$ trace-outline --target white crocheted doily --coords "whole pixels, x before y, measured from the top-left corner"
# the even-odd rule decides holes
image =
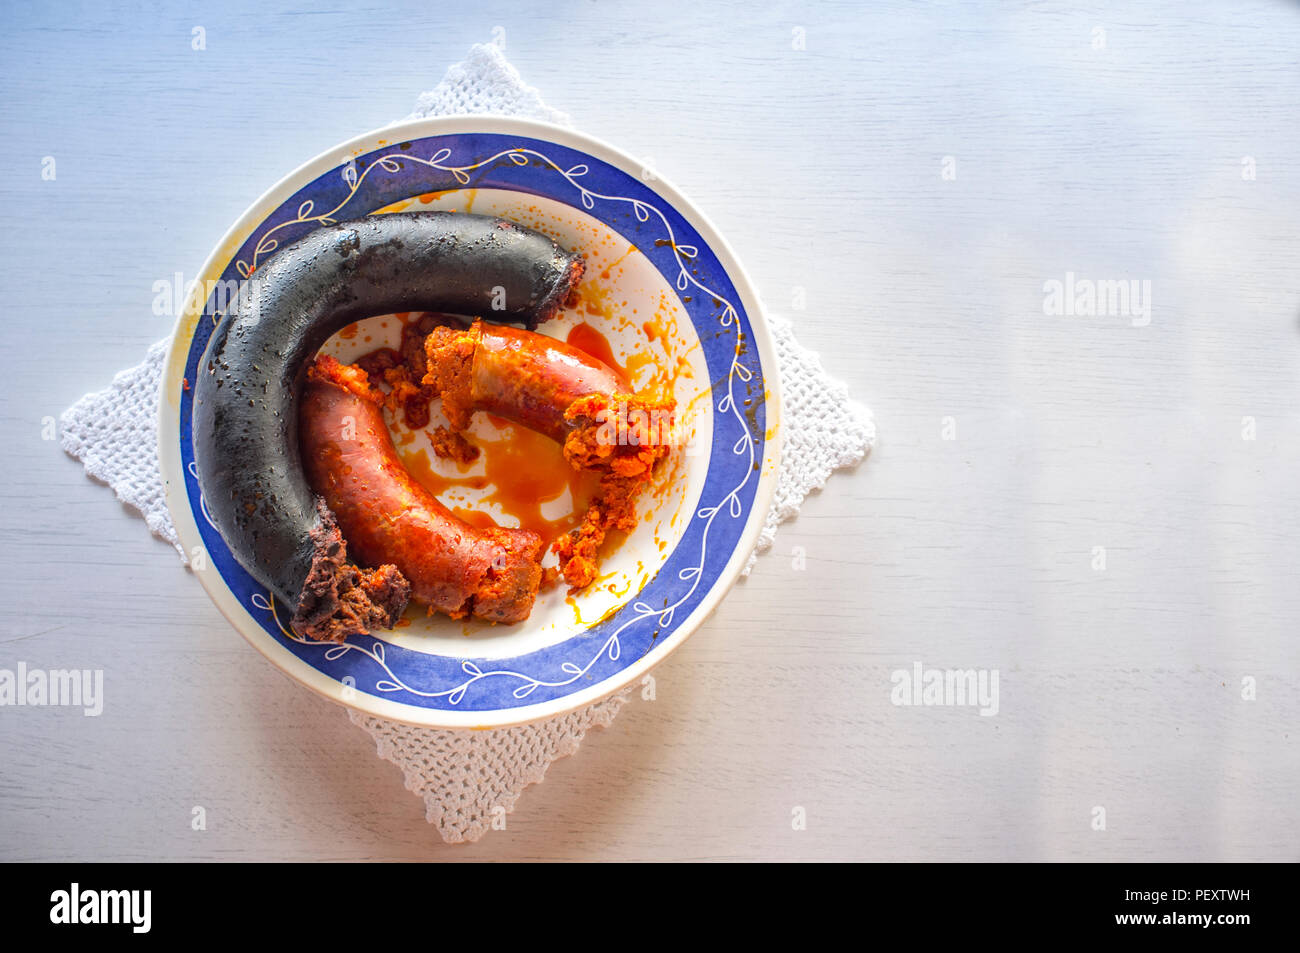
[[[425,799],[427,817],[447,842],[473,841],[492,828],[493,819],[510,811],[526,786],[541,782],[551,761],[573,753],[592,725],[608,726],[629,697],[629,689],[585,709],[528,726],[488,731],[445,731],[412,727],[349,711],[350,718],[374,737],[379,755],[402,768],[408,788]],[[816,355],[797,344],[790,321],[768,314],[776,346],[783,387],[784,451],[774,500],[755,551],[743,571],[747,576],[758,553],[770,548],[779,523],[794,516],[808,492],[823,486],[834,469],[853,466],[867,454],[876,435],[869,411],[849,398],[846,387],[826,374]],[[151,346],[143,363],[117,374],[109,388],[84,396],[60,417],[63,448],[84,463],[87,474],[110,485],[120,500],[139,510],[154,533],[176,546],[183,562],[188,563],[167,510],[157,460],[157,400],[167,341]],[[438,86],[420,96],[412,117],[474,113],[524,116],[568,124],[567,116],[545,105],[535,89],[525,84],[497,47],[476,44],[465,61],[450,68]]]

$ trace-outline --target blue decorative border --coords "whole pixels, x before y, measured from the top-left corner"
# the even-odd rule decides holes
[[[198,484],[192,441],[192,392],[181,391],[180,442],[189,501],[210,559],[232,592],[276,639],[315,669],[354,690],[424,708],[488,711],[515,708],[563,697],[605,680],[647,654],[699,605],[716,582],[743,533],[759,481],[766,429],[763,370],[748,316],[721,262],[687,220],[640,180],[579,150],[525,137],[483,133],[428,137],[374,150],[316,178],[267,216],[229,261],[219,280],[241,281],[278,248],[293,243],[317,227],[360,216],[419,194],[465,188],[501,189],[537,195],[583,209],[637,247],[676,289],[697,333],[714,387],[715,415],[708,471],[698,508],[674,551],[637,599],[606,620],[557,645],[508,659],[453,658],[424,654],[368,635],[338,645],[297,638],[279,621],[283,611],[235,560],[207,514]],[[199,322],[189,348],[185,375],[192,381],[219,315],[215,289],[206,306],[213,320]]]

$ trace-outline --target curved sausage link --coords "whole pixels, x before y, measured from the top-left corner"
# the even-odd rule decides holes
[[[597,579],[598,551],[609,529],[632,531],[636,526],[636,499],[650,481],[655,465],[667,456],[672,439],[672,415],[676,402],[634,394],[618,371],[571,345],[538,333],[475,322],[470,329],[439,327],[426,338],[426,374],[423,383],[441,397],[444,412],[454,429],[465,430],[476,410],[489,412],[547,435],[563,445],[565,458],[573,468],[600,473],[601,485],[585,516],[582,525],[554,543],[563,577],[575,591]],[[624,418],[618,428],[610,426],[621,414]],[[613,436],[610,430],[621,430],[622,438]]]
[[[488,412],[520,424],[564,443],[575,424],[565,413],[580,398],[595,395],[610,397],[630,392],[630,387],[617,370],[569,344],[542,334],[478,321],[468,329],[439,327],[426,340],[428,374],[424,381],[442,396],[444,411],[454,429],[465,430],[475,409]]]
[[[315,230],[259,266],[212,334],[194,386],[193,443],[200,484],[212,519],[236,560],[294,611],[293,630],[313,638],[338,639],[399,616],[405,604],[399,579],[358,579],[340,552],[344,544],[304,478],[298,436],[300,398],[307,367],[321,344],[351,321],[389,312],[422,310],[480,314],[499,301],[493,289],[504,290],[503,319],[533,324],[557,311],[582,274],[583,260],[537,232],[498,218],[454,213],[428,212],[378,215]],[[387,601],[366,606],[372,594]],[[339,608],[332,623],[331,601]]]
[[[311,371],[302,397],[300,437],[307,479],[335,515],[353,558],[367,566],[393,565],[409,581],[411,598],[456,619],[471,615],[493,622],[512,623],[528,617],[541,580],[542,539],[532,531],[494,527],[482,530],[458,518],[411,476],[399,459],[383,415],[378,392],[367,392],[365,384],[347,380],[343,369],[332,358],[320,358]]]

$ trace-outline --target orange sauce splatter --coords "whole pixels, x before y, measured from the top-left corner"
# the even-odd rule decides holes
[[[580,627],[590,627],[612,618],[621,608],[620,604],[613,605],[602,613],[599,617],[593,620],[587,620],[583,618],[579,601],[572,595],[567,595],[565,601],[574,614],[575,624]],[[601,580],[608,578],[610,574],[598,578],[591,588],[599,588]],[[624,588],[624,593],[631,590],[631,582],[629,578],[628,585]],[[643,584],[637,591],[644,587],[644,579]]]
[[[435,470],[425,448],[400,453],[403,464],[416,480],[460,518],[481,529],[496,525],[491,514],[474,506],[454,506],[455,490],[465,488],[479,490],[492,487],[482,503],[498,505],[504,513],[516,518],[521,527],[538,533],[548,545],[578,525],[597,489],[598,479],[594,474],[575,471],[564,458],[560,444],[524,427],[512,426],[495,439],[470,438],[481,449],[482,472],[474,475],[447,476]],[[543,505],[561,496],[567,488],[574,503],[571,512],[549,520],[542,512]]]
[[[403,464],[415,479],[431,493],[440,497],[452,488],[466,486],[480,487],[484,485],[479,477],[477,485],[473,480],[460,479],[444,476],[433,469],[427,451],[422,448],[400,454]]]
[[[607,318],[611,320],[615,319],[615,311],[609,300],[610,292],[608,288],[596,282],[589,281],[583,283],[579,288],[580,307],[588,315]]]
[[[569,332],[566,338],[566,342],[618,371],[627,378],[627,371],[616,359],[607,338],[589,324],[584,322],[574,326]]]
[[[602,270],[601,277],[607,280],[611,277],[611,270],[617,267],[630,255],[637,250],[635,245],[629,245],[626,251]]]
[[[488,529],[497,525],[490,515],[484,512],[465,507],[451,507],[453,514],[478,529]]]
[[[597,488],[598,478],[595,474],[576,471],[565,459],[560,444],[523,426],[512,426],[499,439],[474,441],[482,448],[487,482],[496,488],[486,498],[486,502],[499,504],[503,511],[519,519],[522,527],[537,532],[548,543],[578,526]],[[556,519],[547,519],[542,512],[542,505],[561,496],[567,488],[574,503],[573,511]]]

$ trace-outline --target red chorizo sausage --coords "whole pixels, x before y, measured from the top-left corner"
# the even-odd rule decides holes
[[[307,480],[334,513],[353,559],[366,566],[394,565],[410,583],[412,598],[457,619],[470,615],[494,622],[513,623],[528,617],[540,583],[543,541],[532,531],[494,527],[482,530],[458,518],[412,477],[399,460],[381,410],[382,394],[370,388],[363,372],[323,356],[310,371],[303,395],[300,416],[300,442]]]
[[[437,327],[426,340],[426,373],[422,383],[441,397],[443,410],[454,429],[464,430],[477,410],[492,413],[552,437],[563,445],[565,457],[572,467],[601,474],[600,490],[589,506],[582,525],[554,543],[563,577],[577,591],[596,579],[598,551],[609,529],[630,531],[636,528],[636,500],[651,478],[654,467],[669,451],[675,402],[634,394],[618,371],[573,346],[541,334],[475,321],[471,328]],[[619,414],[626,418],[615,427]]]
[[[426,342],[428,374],[424,381],[442,396],[444,412],[455,430],[465,429],[474,410],[483,410],[528,427],[563,443],[575,425],[565,417],[567,409],[579,398],[592,395],[611,397],[631,391],[619,372],[574,346],[539,333],[476,321],[468,330],[444,327],[435,329]]]

